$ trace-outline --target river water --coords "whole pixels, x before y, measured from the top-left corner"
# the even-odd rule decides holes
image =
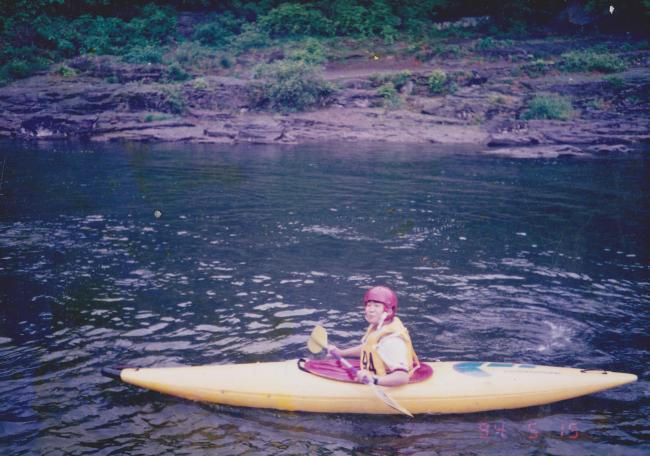
[[[349,144],[290,147],[228,147],[176,145],[113,145],[25,144],[0,142],[0,453],[13,455],[310,454],[324,455],[525,454],[648,454],[650,447],[649,347],[650,245],[650,160],[642,155],[590,159],[521,160],[481,156],[473,149]],[[197,403],[136,388],[101,376],[100,368],[115,365],[162,366],[283,360],[307,355],[305,343],[314,324],[324,324],[338,346],[355,343],[365,327],[360,304],[364,288],[381,282],[398,290],[401,312],[421,359],[509,361],[613,370],[638,374],[640,381],[610,391],[541,407],[465,415],[419,416],[412,420],[398,416],[329,415],[256,410]]]

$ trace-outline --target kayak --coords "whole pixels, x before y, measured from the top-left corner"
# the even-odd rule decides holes
[[[392,414],[399,413],[378,399],[368,386],[348,381],[335,371],[333,375],[307,371],[304,360],[239,364],[149,368],[107,368],[102,371],[105,375],[133,385],[187,399],[226,405],[294,411],[326,413]],[[467,413],[541,405],[594,393],[636,381],[637,375],[627,373],[499,362],[438,361],[422,363],[424,369],[433,372],[416,381],[399,387],[382,387],[393,399],[414,414]],[[344,369],[332,364],[331,370]]]

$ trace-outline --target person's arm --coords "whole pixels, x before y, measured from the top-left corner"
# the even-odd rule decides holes
[[[371,374],[369,372],[361,370],[357,374],[357,381],[361,383],[367,383],[371,382],[377,385],[391,387],[404,385],[409,382],[410,377],[408,373],[405,371],[400,370],[394,371],[383,376],[379,376]]]
[[[400,370],[394,371],[386,375],[379,377],[377,384],[383,386],[400,386],[408,383],[410,378],[408,372]]]

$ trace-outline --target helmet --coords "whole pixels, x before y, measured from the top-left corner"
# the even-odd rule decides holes
[[[392,320],[396,313],[398,304],[398,299],[396,293],[386,286],[375,286],[366,291],[364,295],[364,307],[368,301],[373,301],[383,303],[385,309],[388,314],[387,321]]]

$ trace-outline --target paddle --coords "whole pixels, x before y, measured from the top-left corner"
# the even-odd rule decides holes
[[[323,349],[327,349],[327,333],[324,327],[317,325],[312,332],[308,341],[307,346],[310,351],[315,354],[320,353]],[[373,383],[371,382],[365,383],[371,388],[372,392],[388,406],[410,417],[414,417],[409,411],[394,400],[382,389]],[[357,371],[347,360],[336,353],[332,353],[335,358],[340,361],[346,370],[355,378],[356,378]]]

